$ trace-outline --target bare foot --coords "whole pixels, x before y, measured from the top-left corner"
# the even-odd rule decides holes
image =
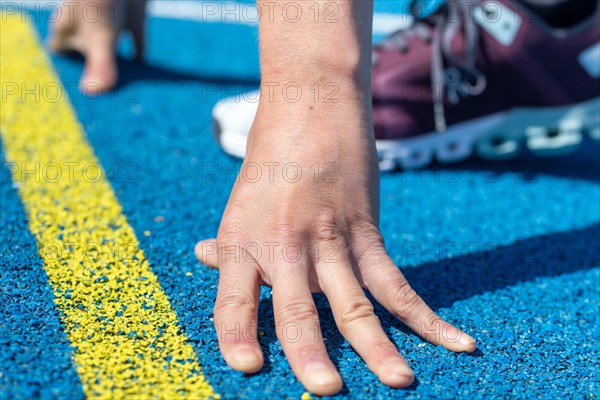
[[[109,91],[116,86],[118,78],[115,50],[119,29],[124,28],[130,30],[133,36],[136,48],[136,60],[142,60],[145,49],[144,33],[145,21],[145,0],[83,0],[79,2],[62,3],[61,7],[51,19],[51,34],[47,44],[52,51],[59,52],[77,51],[85,57],[85,66],[80,82],[80,88],[84,93],[94,94]]]

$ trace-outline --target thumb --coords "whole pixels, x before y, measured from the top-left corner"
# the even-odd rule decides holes
[[[211,268],[218,269],[217,250],[217,246],[216,239],[207,239],[197,243],[194,250],[196,256],[201,263],[206,265]]]

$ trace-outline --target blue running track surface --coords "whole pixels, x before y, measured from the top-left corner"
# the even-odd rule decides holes
[[[417,291],[442,316],[479,340],[476,354],[454,354],[425,342],[380,308],[376,309],[385,329],[414,369],[418,380],[407,390],[393,390],[381,384],[337,331],[325,298],[315,295],[329,352],[346,384],[338,398],[488,398],[492,397],[593,399],[600,395],[600,153],[597,145],[586,140],[575,154],[553,158],[537,158],[526,152],[513,161],[489,162],[474,159],[454,166],[438,166],[422,171],[382,175],[382,229],[389,253]],[[126,60],[131,47],[127,37],[121,44],[121,86],[112,94],[87,98],[76,90],[82,67],[81,60],[53,55],[52,60],[77,114],[151,266],[170,301],[210,384],[223,398],[300,398],[305,391],[293,375],[275,336],[270,290],[262,289],[258,338],[265,352],[265,368],[252,377],[230,370],[221,358],[211,320],[219,273],[197,263],[192,248],[199,239],[215,236],[235,175],[205,174],[211,168],[235,170],[240,163],[221,152],[211,133],[211,107],[222,98],[258,87],[257,27],[239,24],[209,23],[152,17],[149,22],[149,50],[146,64],[138,65]],[[0,348],[0,399],[83,399],[82,387],[35,242],[3,156],[1,187]],[[47,12],[29,14],[43,38],[47,33]],[[376,10],[392,12],[396,9],[381,1]]]

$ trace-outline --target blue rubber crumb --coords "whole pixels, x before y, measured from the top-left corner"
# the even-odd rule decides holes
[[[385,328],[416,371],[418,383],[408,390],[392,390],[379,383],[336,330],[325,299],[317,296],[322,325],[330,354],[347,384],[338,398],[382,398],[393,397],[440,398],[532,397],[547,398],[565,397],[572,392],[585,399],[598,390],[598,376],[594,369],[598,353],[597,326],[599,246],[600,196],[596,171],[600,164],[594,145],[588,143],[573,156],[540,161],[527,154],[509,163],[488,164],[474,161],[453,168],[439,167],[422,173],[388,174],[382,178],[382,228],[390,254],[424,298],[445,318],[477,337],[481,349],[476,355],[454,354],[422,342],[381,309],[377,310]],[[110,179],[153,267],[176,309],[183,328],[194,345],[209,380],[225,398],[297,398],[305,391],[294,377],[273,332],[273,318],[268,290],[263,291],[259,324],[266,363],[262,373],[250,376],[230,371],[221,358],[211,320],[218,274],[197,264],[191,249],[198,239],[214,236],[235,175],[203,176],[204,167],[234,170],[237,163],[220,153],[210,131],[210,109],[220,94],[209,95],[201,101],[207,85],[200,80],[183,83],[137,81],[137,104],[121,105],[108,98],[92,104],[77,94],[72,100],[101,161],[109,169],[132,162],[138,169],[135,182],[127,182],[113,174]],[[65,80],[75,80],[80,68],[64,59],[55,60]],[[109,110],[110,119],[100,118],[101,109]],[[546,361],[551,353],[555,362]]]
[[[600,322],[598,315],[600,304],[600,156],[597,145],[587,140],[574,155],[545,159],[536,158],[526,152],[513,161],[488,163],[474,160],[455,166],[435,166],[428,171],[391,174],[382,176],[382,229],[390,255],[415,288],[440,315],[476,337],[479,349],[474,355],[454,354],[426,343],[378,307],[377,311],[383,326],[414,369],[418,380],[409,390],[395,390],[382,386],[338,333],[324,296],[316,295],[326,345],[346,384],[338,398],[380,399],[389,398],[590,398],[599,394]],[[221,97],[256,87],[252,80],[206,82],[211,58],[225,60],[228,49],[216,46],[190,54],[191,49],[229,33],[229,26],[182,24],[178,34],[181,51],[162,53],[155,50],[171,44],[158,33],[170,23],[156,19],[150,23],[150,52],[158,68],[122,62],[128,80],[114,94],[90,100],[72,90],[72,102],[154,270],[176,310],[183,329],[193,344],[209,381],[224,398],[298,398],[305,391],[295,379],[275,337],[269,289],[262,289],[259,326],[263,334],[258,338],[265,352],[265,368],[251,377],[230,370],[220,356],[211,318],[219,274],[196,263],[192,250],[197,239],[214,236],[234,178],[232,174],[204,176],[205,167],[233,170],[238,163],[222,154],[211,135],[210,109]],[[15,193],[3,185],[2,235],[10,235],[9,246],[30,245],[26,266],[36,266],[33,276],[9,286],[23,288],[11,296],[11,307],[31,307],[30,320],[38,319],[51,329],[24,328],[7,322],[7,330],[32,339],[19,352],[42,355],[47,348],[53,357],[31,359],[33,374],[13,357],[3,363],[3,391],[6,372],[10,370],[13,397],[27,398],[32,388],[60,387],[60,398],[81,397],[68,355],[68,344],[57,325],[58,317],[43,283],[43,275]],[[55,66],[66,85],[76,85],[82,67],[78,61],[54,57]],[[253,65],[231,65],[214,63],[215,77],[252,70]],[[20,304],[28,297],[19,297],[34,290],[40,304]],[[12,347],[13,336],[3,336],[2,346]],[[29,288],[31,282],[39,282],[39,289]],[[2,271],[2,284],[10,276]]]
[[[0,384],[0,399],[50,399],[57,398],[78,400],[83,398],[81,384],[72,362],[70,345],[60,323],[59,312],[54,305],[52,292],[38,252],[35,239],[28,230],[24,212],[18,198],[17,191],[11,180],[9,172],[5,167],[4,152],[0,156],[1,167],[0,188],[0,244],[0,365],[1,369]]]

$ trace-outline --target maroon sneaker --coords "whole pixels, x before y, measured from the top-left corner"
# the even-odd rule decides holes
[[[582,140],[582,133],[586,132],[596,139],[600,138],[600,7],[597,3],[594,13],[576,25],[560,29],[550,26],[520,4],[505,0],[475,1],[448,0],[437,13],[405,30],[398,31],[375,47],[373,57],[373,115],[380,165],[384,169],[421,167],[436,159],[440,162],[455,162],[469,157],[474,149],[483,158],[508,158],[515,155],[523,144],[539,155],[562,154],[576,148]]]
[[[381,170],[423,167],[435,158],[441,162],[457,162],[470,156],[474,150],[484,158],[508,158],[516,155],[524,143],[534,152],[541,155],[562,154],[576,148],[582,140],[582,133],[587,132],[597,140],[600,136],[600,5],[588,19],[570,27],[557,29],[547,24],[520,5],[507,0],[471,1],[448,0],[437,13],[407,29],[396,32],[373,50],[373,117]],[[246,150],[246,140],[256,112],[260,93],[254,92],[222,100],[213,109],[214,132],[223,150],[231,155],[243,158]]]

